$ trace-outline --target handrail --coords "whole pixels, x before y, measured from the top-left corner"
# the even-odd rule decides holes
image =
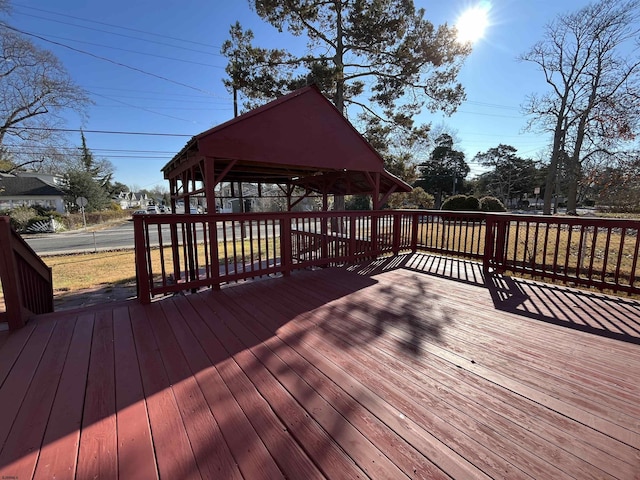
[[[149,302],[151,296],[207,286],[218,287],[223,283],[272,274],[288,275],[294,269],[350,264],[384,255],[394,255],[403,252],[427,252],[468,258],[482,261],[485,273],[522,273],[538,278],[632,293],[640,293],[637,279],[640,221],[597,219],[577,217],[550,217],[474,212],[411,210],[390,210],[386,211],[301,212],[195,215],[140,215],[135,218],[136,263],[140,300]]]
[[[0,316],[0,321],[7,322],[10,330],[23,327],[30,315],[53,312],[53,298],[52,271],[11,226],[9,217],[0,215],[0,279],[2,283],[6,311]]]

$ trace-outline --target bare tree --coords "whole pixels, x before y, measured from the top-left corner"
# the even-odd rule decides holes
[[[592,156],[598,154],[614,155],[624,143],[631,139],[640,122],[640,110],[637,103],[640,98],[640,49],[638,20],[640,16],[640,0],[601,0],[572,13],[559,16],[547,26],[543,39],[521,58],[539,66],[550,89],[547,93],[530,97],[524,109],[531,117],[529,127],[537,126],[553,132],[553,143],[544,197],[544,214],[550,214],[552,201],[558,168],[563,164],[568,180],[567,209],[571,214],[576,211],[578,186],[582,176],[582,164]]]
[[[56,130],[65,125],[63,113],[71,109],[83,115],[86,107],[90,102],[86,92],[73,81],[61,63],[51,52],[39,48],[12,27],[0,20],[0,150],[3,154],[3,160],[9,160],[16,168],[40,162],[43,156],[34,154],[34,147],[44,148],[54,145],[61,135]],[[6,0],[0,0],[0,12],[8,6]]]

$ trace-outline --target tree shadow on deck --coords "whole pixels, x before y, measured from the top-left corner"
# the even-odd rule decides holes
[[[596,335],[636,344],[640,344],[640,302],[629,298],[610,296],[594,292],[498,275],[487,277],[486,286],[497,309],[515,314]]]
[[[357,348],[375,343],[384,344],[417,357],[423,353],[425,342],[436,341],[441,339],[443,329],[454,322],[452,310],[439,307],[440,293],[429,288],[427,283],[418,282],[410,286],[389,282],[383,282],[373,287],[372,291],[362,292],[346,297],[341,302],[331,302],[324,309],[318,325],[330,334],[341,347],[346,349]]]
[[[346,418],[360,407],[357,399],[367,393],[353,389],[347,396],[336,390],[341,403],[336,414],[314,416],[314,405],[331,399],[334,392],[320,393],[322,378],[313,365],[292,347],[304,344],[308,333],[305,328],[278,334],[295,318],[376,283],[373,279],[361,277],[333,289],[327,277],[333,272],[301,272],[270,282],[251,282],[217,291],[167,297],[143,306],[137,302],[109,303],[39,316],[11,336],[13,343],[27,344],[24,349],[4,350],[16,367],[0,379],[0,403],[6,416],[0,423],[0,473],[28,478],[35,467],[44,476],[53,476],[55,466],[66,468],[80,479],[94,475],[93,466],[105,477],[130,474],[132,478],[152,478],[157,467],[161,476],[183,478],[194,475],[216,478],[276,478],[280,470],[288,478],[301,478],[307,473],[333,465],[340,469],[341,447],[347,448],[342,437],[357,434]],[[147,428],[135,428],[142,419],[150,418],[152,441]],[[347,476],[364,476],[362,470],[352,464]],[[23,381],[23,370],[28,367],[33,375],[31,383]],[[325,292],[320,296],[304,295],[316,287]],[[299,289],[297,306],[289,293]],[[256,471],[255,458],[263,458]],[[32,347],[27,343],[33,340],[41,343]],[[57,463],[50,460],[56,456],[63,458]]]
[[[359,265],[348,267],[349,270],[361,275],[372,276],[396,269],[406,269],[425,274],[486,288],[496,309],[592,334],[636,344],[640,344],[640,302],[629,298],[606,295],[596,292],[495,274],[485,275],[481,263],[472,261],[427,254],[409,254],[390,257]]]

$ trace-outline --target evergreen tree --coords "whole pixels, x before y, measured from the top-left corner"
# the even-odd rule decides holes
[[[421,173],[419,178],[415,185],[421,187],[427,192],[435,195],[435,208],[439,209],[441,205],[443,194],[449,194],[453,195],[463,190],[463,180],[469,173],[470,169],[464,158],[464,153],[453,149],[453,138],[448,134],[442,134],[435,141],[435,147],[431,153],[429,159],[418,167]]]
[[[230,38],[223,46],[222,52],[229,60],[225,85],[234,93],[241,92],[248,100],[246,107],[271,99],[314,82],[345,116],[360,118],[359,127],[371,144],[404,144],[406,154],[416,140],[425,138],[428,127],[414,125],[413,119],[423,108],[453,113],[464,98],[463,87],[455,80],[464,59],[470,51],[470,45],[457,42],[455,29],[446,25],[436,27],[426,19],[424,10],[415,8],[413,0],[347,0],[326,2],[321,0],[254,0],[252,4],[259,16],[282,32],[286,30],[296,36],[307,36],[307,48],[304,54],[297,55],[286,50],[256,48],[252,45],[253,33],[245,30],[237,23],[231,27]],[[397,164],[410,162],[411,156],[392,151],[382,155]]]

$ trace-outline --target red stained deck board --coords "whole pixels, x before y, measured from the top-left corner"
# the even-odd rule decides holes
[[[0,455],[4,448],[14,421],[33,377],[37,369],[52,332],[55,326],[55,322],[41,322],[36,327],[5,380],[0,391],[0,428]]]
[[[191,444],[196,446],[194,453],[199,470],[203,478],[214,478],[220,475],[222,471],[236,473],[232,467],[229,450],[220,430],[219,426],[194,375],[197,371],[191,372],[184,355],[189,355],[188,351],[182,351],[165,317],[171,317],[171,323],[184,323],[183,319],[175,308],[170,308],[168,301],[162,308],[159,304],[151,305],[151,313],[154,320],[151,324],[175,397]],[[255,476],[264,461],[266,471],[273,461],[266,451],[255,448],[250,451],[248,457],[238,461],[243,465],[248,462],[253,468],[248,468],[248,473]],[[244,447],[248,444],[247,439],[255,438],[255,432],[251,430],[241,435],[245,438]]]
[[[406,474],[413,478],[427,478],[432,479],[449,478],[422,454],[362,405],[358,391],[347,392],[344,388],[342,382],[347,386],[354,380],[346,376],[342,377],[339,371],[330,369],[328,361],[318,356],[309,361],[296,349],[304,336],[302,331],[291,339],[292,345],[273,335],[262,343],[278,356],[301,378],[326,400],[332,404],[343,417],[379,447],[386,456]],[[260,308],[242,301],[242,296],[234,295],[234,300],[238,301],[238,307],[245,309],[251,317],[242,316],[248,320],[242,323],[256,336],[266,336],[271,330],[286,329],[287,318],[267,304],[263,304]],[[322,373],[321,367],[328,369],[332,375],[326,376]],[[270,322],[279,317],[283,323],[280,327],[277,322]]]
[[[552,393],[559,391],[566,391],[566,398],[575,399],[575,403],[588,402],[594,412],[611,419],[623,427],[633,420],[626,414],[621,414],[620,409],[632,414],[640,412],[627,402],[616,397],[621,386],[611,387],[610,391],[604,386],[599,389],[603,394],[595,393],[587,385],[577,382],[567,382],[566,367],[575,361],[564,344],[564,349],[552,352],[546,352],[547,344],[543,346],[533,344],[513,349],[514,345],[526,343],[520,332],[509,333],[506,327],[497,325],[493,322],[481,318],[477,311],[472,316],[461,311],[456,316],[456,327],[453,334],[442,335],[438,340],[441,346],[453,351],[462,349],[465,355],[472,357],[478,363],[488,365],[505,374],[527,371],[526,375],[520,375],[520,380],[535,388]],[[564,365],[564,371],[549,366],[546,358],[552,355]],[[534,352],[538,358],[534,358],[528,351]],[[501,338],[505,338],[505,342],[496,342]],[[471,326],[468,322],[472,320],[475,324]],[[374,297],[371,302],[378,302]],[[476,327],[482,325],[482,330]]]
[[[148,316],[148,308],[136,304],[130,309],[131,321],[150,423],[159,476],[171,478],[200,478],[196,461],[169,381],[154,336],[151,332],[150,320]]]
[[[509,327],[503,326],[502,331],[488,320],[480,321],[477,312],[472,315],[460,311],[455,329],[451,339],[443,337],[439,339],[440,346],[452,351],[461,351],[469,358],[473,358],[476,363],[487,366],[502,374],[512,376],[531,387],[555,396],[560,392],[564,398],[578,405],[582,404],[592,412],[624,428],[636,418],[638,410],[626,401],[616,399],[620,386],[612,388],[608,392],[606,387],[601,387],[602,395],[598,393],[590,393],[591,389],[578,383],[573,385],[567,381],[566,370],[562,378],[557,377],[562,373],[559,369],[554,370],[555,376],[549,373],[549,367],[545,368],[545,358],[552,357],[562,363],[565,369],[576,361],[570,353],[570,345],[564,345],[564,350],[545,352],[549,342],[542,345],[529,344],[529,349],[536,352],[542,359],[538,361],[524,358],[527,347],[512,348],[524,342],[522,335],[514,334],[510,336],[506,331]],[[505,336],[506,351],[502,352],[500,346],[495,340]],[[468,322],[473,317],[474,322],[484,328],[471,327]],[[486,339],[486,345],[476,345],[482,337]],[[597,356],[597,351],[589,355],[589,357]],[[484,332],[493,330],[488,337]],[[370,300],[375,303],[376,299]],[[465,330],[468,335],[464,336]]]
[[[292,438],[264,398],[260,396],[254,386],[211,331],[206,325],[202,317],[207,316],[207,309],[195,310],[185,298],[176,298],[175,306],[184,315],[186,323],[196,337],[184,338],[185,345],[196,345],[189,348],[189,353],[197,352],[205,356],[198,362],[207,365],[215,364],[212,374],[205,380],[209,380],[207,387],[213,393],[206,397],[214,399],[222,395],[224,404],[209,401],[214,414],[221,419],[225,435],[234,445],[233,450],[238,452],[236,458],[248,457],[244,451],[248,448],[255,450],[247,441],[248,436],[242,431],[246,417],[279,468],[289,478],[321,478],[322,476],[317,468],[309,459],[301,448]],[[267,473],[260,464],[245,466],[240,462],[242,471],[246,476]],[[223,405],[231,405],[234,409],[238,408],[233,415],[229,415],[229,408]]]
[[[158,477],[154,450],[145,399],[140,375],[138,359],[131,327],[129,311],[127,307],[119,307],[114,310],[113,315],[116,401],[117,419],[116,417],[118,446],[118,473],[121,478],[129,478],[152,479]]]
[[[509,324],[500,324],[495,321],[495,313],[476,308],[470,314],[460,307],[465,295],[462,295],[458,302],[440,298],[437,303],[440,307],[447,305],[454,311],[459,311],[464,314],[462,320],[466,320],[467,325],[471,324],[471,319],[473,326],[481,324],[489,331],[510,334],[519,342],[528,345],[528,352],[541,358],[545,356],[545,350],[550,350],[555,347],[554,355],[564,355],[568,362],[572,363],[578,368],[584,369],[584,365],[594,365],[594,368],[585,370],[587,376],[591,377],[598,375],[602,376],[602,372],[610,372],[616,376],[616,380],[620,381],[620,368],[624,366],[624,358],[633,351],[628,345],[626,351],[620,348],[621,356],[620,361],[607,355],[603,358],[607,363],[599,362],[600,354],[600,349],[594,349],[590,347],[585,348],[581,344],[594,337],[591,335],[583,334],[573,335],[581,337],[581,342],[576,342],[574,337],[571,347],[571,351],[578,350],[583,351],[587,349],[591,352],[588,358],[582,358],[580,362],[567,354],[566,335],[560,336],[560,340],[556,340],[553,336],[549,336],[544,346],[544,350],[535,342],[538,331],[531,327],[539,326],[539,322],[518,323],[518,330],[509,329]],[[412,280],[400,277],[391,277],[397,296],[410,295],[410,288],[406,287]],[[625,345],[625,343],[613,340],[598,339],[598,346],[601,348],[603,342],[615,346]],[[566,333],[566,329],[550,325],[549,329],[557,332]],[[447,298],[455,298],[455,294],[451,292]],[[488,341],[495,340],[492,336],[486,336]],[[461,327],[461,332],[466,331]]]
[[[0,465],[2,465],[3,476],[11,476],[19,478],[30,478],[33,474],[54,399],[75,325],[75,321],[59,321],[56,325],[47,345],[37,370],[31,382],[29,389],[20,405],[20,409],[9,434],[11,441],[2,451],[0,455]]]
[[[26,326],[18,330],[2,332],[2,345],[0,345],[0,387],[4,383],[15,362],[28,341],[36,326],[36,322],[29,322]]]
[[[117,462],[117,443],[114,363],[112,311],[107,310],[96,313],[86,391],[76,474],[78,478],[116,478],[118,473]]]
[[[342,355],[336,355],[333,345],[327,345],[325,339],[321,339],[321,343],[312,343],[317,337],[316,333],[305,327],[296,319],[279,328],[279,337],[294,349],[308,361],[348,392],[355,392],[355,396],[362,405],[375,415],[391,429],[399,434],[424,455],[428,459],[444,471],[456,478],[481,478],[482,474],[473,465],[443,444],[436,438],[406,417],[391,404],[387,402],[388,396],[383,397],[363,384],[354,374],[355,372],[350,368],[344,370],[339,366]],[[264,305],[265,315],[259,318],[263,322],[268,322],[278,314]],[[260,299],[260,293],[250,292]],[[427,470],[428,475],[436,475]],[[281,305],[289,305],[286,301]]]
[[[287,430],[285,424],[280,421],[264,398],[260,396],[255,387],[233,359],[229,357],[224,347],[206,326],[200,316],[207,314],[205,308],[197,312],[186,299],[178,297],[175,301],[176,306],[184,314],[186,322],[206,352],[210,362],[215,364],[215,376],[210,377],[215,383],[208,387],[216,389],[227,388],[238,404],[251,423],[284,474],[289,478],[322,478],[322,474]],[[238,429],[237,421],[225,421],[227,428]],[[228,413],[228,408],[220,414]]]
[[[423,366],[417,365],[418,369],[416,371],[424,370],[425,371],[429,371],[428,366]],[[353,332],[346,331],[342,332],[345,338],[352,336]],[[476,417],[481,418],[482,416],[482,409],[476,412]],[[361,326],[363,332],[367,330],[366,325]],[[488,423],[494,425],[496,422],[495,420],[492,420]],[[585,479],[589,471],[588,471],[582,474]],[[614,467],[614,471],[619,471],[622,469]],[[579,465],[574,468],[578,471],[580,471]],[[570,456],[567,463],[571,464],[571,458]],[[545,448],[544,444],[540,447]],[[544,432],[541,432],[541,435],[544,435]],[[562,457],[562,454],[556,456]],[[615,465],[616,461],[613,461],[614,466]],[[371,368],[375,367],[375,363]],[[470,407],[469,410],[474,411]],[[604,466],[611,466],[611,464]],[[626,472],[629,472],[628,468]],[[585,468],[590,468],[589,466]],[[465,406],[468,407],[468,404]],[[356,347],[359,345],[355,345]],[[600,460],[599,458],[596,460]],[[508,427],[508,425],[505,426]]]
[[[94,321],[94,314],[85,314],[78,317],[66,360],[51,412],[35,472],[34,479],[71,479],[75,477],[82,419]]]
[[[316,420],[342,447],[368,475],[379,478],[402,478],[405,474],[394,464],[365,436],[360,432],[330,403],[325,399],[302,378],[295,373],[283,360],[260,341],[266,335],[256,336],[244,326],[244,322],[232,322],[229,326],[235,334],[253,354],[278,380]],[[234,315],[247,321],[247,317],[239,313],[237,305],[232,302],[224,302],[220,294],[217,299],[219,305],[223,303]]]
[[[129,302],[82,312],[39,315],[20,331],[3,334],[0,350],[0,429],[6,440],[0,444],[0,460],[9,465],[26,467],[20,478],[51,478],[85,478],[97,458],[77,453],[88,450],[99,428],[115,451],[104,455],[104,465],[124,478],[199,478],[209,476],[203,465],[224,465],[215,478],[273,478],[242,456],[243,447],[260,445],[260,458],[268,458],[286,478],[366,478],[354,458],[377,478],[365,461],[375,450],[387,458],[389,468],[414,478],[438,475],[435,465],[452,478],[478,478],[485,473],[497,478],[609,478],[636,480],[640,467],[640,384],[635,380],[640,373],[640,302],[508,277],[485,277],[474,263],[437,259],[425,254],[376,261],[351,268],[296,271],[289,277],[244,283],[213,292],[159,299],[148,307]],[[184,425],[206,418],[206,433]],[[97,405],[91,399],[100,388],[107,394]],[[456,282],[431,273],[445,269]],[[229,448],[234,434],[245,441]],[[422,457],[425,468],[412,470]],[[94,322],[114,329],[94,328]],[[89,369],[99,369],[95,379]]]
[[[572,436],[566,434],[566,430],[574,429],[584,426],[567,422],[565,418],[552,412],[533,402],[523,403],[524,399],[483,380],[475,375],[469,375],[465,369],[457,368],[449,362],[443,361],[432,355],[426,361],[420,361],[416,358],[408,357],[401,361],[383,352],[393,348],[393,343],[389,343],[372,360],[372,364],[369,368],[374,368],[377,362],[384,358],[385,364],[396,371],[404,371],[405,375],[412,374],[416,383],[424,383],[425,387],[437,391],[444,397],[454,398],[450,401],[468,406],[469,401],[452,394],[456,389],[473,402],[481,404],[483,408],[475,414],[482,419],[484,409],[491,406],[493,411],[521,425],[525,430],[535,432],[542,437],[558,437],[558,444],[568,448],[580,458],[594,457],[598,462],[606,460],[607,455],[599,449],[607,447],[612,441],[607,441],[584,428]],[[618,464],[614,454],[620,450],[627,450],[626,455],[620,458],[630,458],[632,453],[624,443],[609,450],[610,463]],[[582,434],[597,437],[596,448],[591,448],[587,445],[576,444],[576,439],[583,438]],[[539,418],[545,416],[550,417],[546,425],[539,425]],[[314,348],[321,349],[323,344],[313,343]],[[518,404],[517,410],[510,407],[514,401]],[[351,348],[357,348],[360,343],[354,343]],[[458,377],[464,374],[464,382]],[[362,330],[366,331],[366,325],[362,325]],[[558,429],[554,426],[559,424],[562,428]],[[342,335],[346,339],[353,336]],[[431,375],[435,370],[439,375]],[[408,368],[403,362],[407,363],[412,368]],[[338,335],[340,332],[329,332]],[[616,466],[615,471],[621,470]],[[524,416],[523,412],[530,412]],[[327,354],[332,354],[330,349]]]
[[[225,320],[233,322],[233,317],[210,295],[197,296],[189,296],[189,300],[197,311],[208,311],[204,318],[211,329],[221,343],[230,353],[234,351],[233,357],[243,371],[251,380],[255,387],[268,402],[292,435],[302,444],[309,455],[328,478],[345,479],[365,478],[367,476],[340,447],[330,435],[318,425],[291,395],[257,360],[243,345],[235,335],[224,325]]]
[[[415,423],[413,428],[422,429],[424,434],[433,435],[448,448],[460,455],[482,472],[481,475],[489,475],[495,478],[520,478],[524,473],[498,456],[493,449],[468,437],[465,431],[454,427],[451,423],[450,415],[461,415],[452,409],[442,413],[435,408],[438,402],[434,400],[429,408],[422,402],[404,392],[405,388],[400,378],[400,386],[390,383],[389,374],[385,364],[380,362],[381,358],[373,358],[367,362],[365,355],[360,352],[363,344],[351,345],[341,339],[354,335],[355,329],[362,330],[362,326],[354,325],[354,330],[334,332],[336,336],[332,344],[324,350],[325,355],[333,360],[346,371],[355,376],[368,388],[392,404],[394,408],[410,421]],[[303,327],[305,331],[312,331],[317,328],[313,322],[319,312],[308,313],[312,323]],[[329,321],[334,323],[343,318],[338,312],[330,310]],[[462,467],[467,467],[467,463],[462,461],[453,466],[456,470]],[[451,471],[452,466],[446,461],[441,466]],[[314,343],[311,348],[322,352],[320,345]],[[294,323],[301,321],[299,316]],[[359,364],[364,361],[365,367]],[[314,336],[315,332],[308,336]]]

